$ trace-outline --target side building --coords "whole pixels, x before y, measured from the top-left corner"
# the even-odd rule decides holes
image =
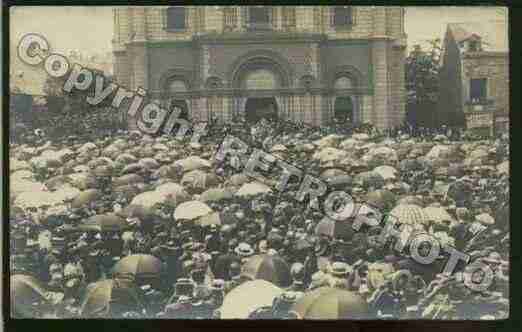
[[[402,124],[405,107],[404,69],[406,38],[404,31],[404,9],[400,7],[342,6],[175,6],[171,7],[118,7],[114,9],[114,33],[113,46],[115,79],[121,84],[133,90],[144,88],[150,97],[157,100],[167,109],[182,108],[189,119],[204,121],[214,118],[225,122],[236,116],[243,116],[248,120],[256,121],[261,117],[270,116],[316,125],[331,123],[333,118],[354,123],[371,123],[382,129]]]
[[[443,64],[440,74],[440,97],[439,112],[442,122],[461,125],[484,134],[492,134],[509,131],[509,52],[507,26],[506,21],[488,21],[477,23],[454,23],[448,24],[443,45]]]

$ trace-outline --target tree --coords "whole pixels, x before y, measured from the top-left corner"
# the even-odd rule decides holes
[[[438,125],[436,116],[439,93],[439,72],[440,68],[441,42],[439,38],[429,41],[429,50],[425,50],[419,45],[415,45],[406,60],[405,68],[407,97],[407,106],[406,104],[407,119],[410,124],[427,127],[433,127]]]
[[[48,78],[43,89],[47,95],[47,102],[49,113],[45,118],[37,122],[39,126],[53,125],[53,130],[51,132],[61,136],[74,135],[94,134],[97,132],[102,132],[113,131],[124,126],[116,109],[111,108],[112,98],[108,97],[104,101],[97,105],[92,106],[86,102],[86,97],[94,95],[95,79],[87,90],[83,91],[73,88],[70,93],[64,92],[63,87],[70,74],[70,72],[60,78]],[[108,85],[112,82],[112,78],[98,70],[92,69],[93,74],[104,76],[105,78],[104,86]]]

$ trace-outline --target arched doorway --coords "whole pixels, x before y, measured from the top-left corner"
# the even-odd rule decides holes
[[[281,78],[270,67],[262,66],[258,67],[252,66],[251,70],[245,73],[243,81],[243,88],[253,94],[253,96],[247,99],[245,105],[244,114],[245,120],[249,123],[255,123],[264,118],[266,119],[275,120],[278,118],[278,105],[275,97],[269,96],[256,96],[257,92],[278,89],[281,85]]]
[[[263,118],[276,121],[278,117],[278,109],[276,100],[274,97],[262,98],[248,98],[245,105],[245,120],[249,123],[255,123],[259,121]]]
[[[168,85],[168,92],[171,98],[169,100],[167,106],[170,115],[174,110],[178,110],[180,113],[179,118],[188,119],[189,112],[188,108],[188,104],[186,99],[182,99],[178,97],[172,97],[177,94],[182,93],[187,93],[189,89],[185,81],[177,77],[173,77],[170,81]]]
[[[342,123],[353,123],[355,119],[355,109],[354,98],[350,95],[352,90],[356,85],[356,81],[350,76],[346,75],[342,75],[337,78],[334,83],[334,88],[339,96],[334,99],[334,111],[333,118]]]
[[[348,122],[353,122],[354,117],[354,107],[353,102],[351,97],[338,97],[335,99],[334,110],[334,118],[338,121],[343,123]]]

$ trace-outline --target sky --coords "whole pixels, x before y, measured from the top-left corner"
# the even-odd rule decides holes
[[[74,49],[89,53],[95,50],[97,54],[111,51],[111,42],[113,27],[112,7],[107,6],[71,7],[11,7],[11,40],[17,42],[25,33],[38,32],[47,36],[54,50],[59,51],[69,50]],[[443,7],[406,7],[405,28],[408,38],[409,47],[426,40],[438,37],[442,38],[447,23],[460,22],[479,22],[485,20],[500,20],[505,18],[505,11],[500,7],[456,7],[447,6]]]

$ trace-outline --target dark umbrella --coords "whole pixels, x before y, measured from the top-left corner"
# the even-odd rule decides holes
[[[388,190],[379,190],[373,191],[367,194],[365,200],[366,203],[373,207],[375,207],[382,211],[389,211],[395,206],[396,200],[395,194]]]
[[[46,295],[46,291],[41,284],[40,281],[33,277],[28,275],[16,274],[18,275],[12,275],[10,279],[10,295],[12,316],[18,318],[35,318],[35,309],[34,304],[41,304],[47,302]]]
[[[160,280],[161,268],[161,261],[157,258],[151,255],[141,254],[136,254],[125,257],[117,262],[113,268],[113,277],[119,279],[128,279],[133,281],[138,286],[148,285],[157,286]]]
[[[262,279],[270,282],[280,287],[288,287],[291,283],[290,267],[283,258],[277,255],[269,255],[266,254],[262,255],[256,255],[249,258],[242,268],[241,275],[244,279],[251,280]]]
[[[217,257],[216,261],[212,269],[214,276],[218,279],[230,280],[229,269],[230,265],[234,262],[240,264],[240,260],[239,256],[233,253],[227,253]]]
[[[81,316],[85,318],[121,318],[123,313],[131,311],[142,313],[144,306],[140,299],[138,290],[130,281],[111,279],[107,279],[88,285],[85,297],[81,307]]]
[[[307,294],[299,299],[293,306],[291,310],[297,314],[297,316],[303,319],[370,319],[368,304],[361,296],[354,292],[328,287],[321,287]]]

